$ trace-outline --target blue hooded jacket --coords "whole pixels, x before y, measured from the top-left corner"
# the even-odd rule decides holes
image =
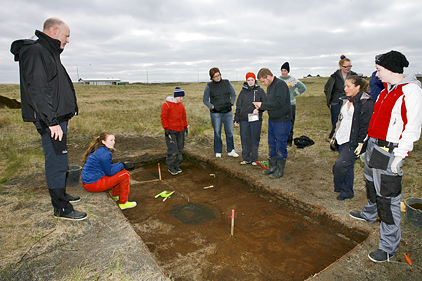
[[[124,165],[122,163],[118,163],[112,164],[112,156],[111,152],[104,146],[99,148],[94,152],[89,155],[83,169],[82,174],[82,183],[87,184],[96,182],[100,179],[105,175],[110,177],[114,175],[124,169]]]

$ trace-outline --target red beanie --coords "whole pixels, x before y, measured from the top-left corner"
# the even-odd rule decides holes
[[[254,73],[250,72],[249,71],[246,75],[246,80],[249,78],[254,78],[252,79],[256,80],[256,77]]]

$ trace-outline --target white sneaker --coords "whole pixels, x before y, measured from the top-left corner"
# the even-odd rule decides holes
[[[221,158],[221,153],[216,153],[216,157],[218,158]]]
[[[235,158],[239,156],[235,151],[234,148],[229,154],[228,152],[228,156],[235,157]]]

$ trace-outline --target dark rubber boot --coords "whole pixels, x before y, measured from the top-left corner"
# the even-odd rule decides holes
[[[270,178],[274,179],[279,178],[284,176],[284,171],[286,160],[286,158],[279,160],[278,158],[277,161],[277,167],[273,174],[270,175]]]
[[[269,175],[273,173],[274,173],[275,170],[277,166],[277,158],[274,156],[273,156],[269,158],[269,169],[262,172],[265,175]]]

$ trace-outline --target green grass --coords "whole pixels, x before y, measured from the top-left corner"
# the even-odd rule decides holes
[[[75,85],[80,114],[70,120],[69,131],[69,142],[81,138],[91,138],[106,130],[123,137],[138,135],[161,136],[163,130],[160,119],[161,107],[167,96],[173,95],[173,91],[176,86],[182,87],[186,94],[183,102],[187,112],[187,118],[190,125],[188,142],[201,145],[212,142],[213,132],[208,110],[202,101],[203,91],[207,83],[168,83],[166,84],[138,84],[114,86]],[[0,169],[0,179],[10,179],[26,176],[43,170],[43,156],[40,138],[35,129],[33,124],[23,122],[20,110],[3,108],[0,117],[0,165],[4,168]],[[335,156],[329,149],[325,139],[328,135],[331,127],[330,118],[330,112],[326,104],[323,88],[328,78],[307,78],[301,80],[307,87],[307,91],[301,95],[297,96],[297,108],[295,128],[295,137],[306,135],[313,139],[319,148],[317,156],[332,162]],[[404,179],[404,185],[409,188],[412,195],[420,196],[422,180],[420,174],[421,145],[418,141],[405,164],[406,172]],[[2,84],[0,88],[0,95],[20,100],[19,85],[10,85]],[[267,152],[267,145],[265,135],[267,131],[267,114],[264,114],[260,151]],[[231,82],[237,94],[241,91],[243,81]],[[236,147],[240,147],[239,129],[234,128],[234,136]]]

